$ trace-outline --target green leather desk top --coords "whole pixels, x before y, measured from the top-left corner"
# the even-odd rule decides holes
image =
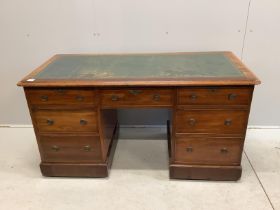
[[[179,53],[157,54],[134,54],[98,55],[57,55],[47,63],[41,67],[39,71],[30,75],[24,82],[35,83],[51,81],[87,81],[87,85],[89,81],[117,81],[150,80],[165,81],[170,80],[174,81],[178,80],[182,81],[184,80],[189,81],[193,79],[197,80],[202,79],[214,79],[212,80],[227,79],[248,80],[248,78],[236,63],[229,55],[229,52],[210,52],[205,53]]]
[[[36,79],[83,79],[87,80],[105,78],[139,78],[176,77],[242,77],[243,75],[232,63],[226,56],[220,53],[215,53],[213,54],[184,54],[186,55],[179,54],[169,55],[171,54],[151,55],[101,55],[97,56],[85,55],[70,56],[64,55],[61,56],[34,77]]]

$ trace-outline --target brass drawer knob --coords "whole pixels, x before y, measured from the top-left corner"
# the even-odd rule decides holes
[[[128,90],[129,93],[134,95],[138,95],[138,94],[142,93],[142,90]]]
[[[51,148],[52,151],[58,152],[60,149],[57,145],[53,145]]]
[[[228,149],[227,148],[223,148],[219,151],[223,154],[224,154],[228,153]]]
[[[237,94],[229,94],[228,96],[228,100],[235,100],[237,98]]]
[[[54,124],[54,120],[50,119],[47,119],[46,121],[48,125],[53,125]]]
[[[79,101],[84,101],[84,96],[78,95],[77,97],[76,95],[76,100]]]
[[[41,95],[41,101],[45,102],[48,101],[48,96],[47,95],[43,95],[42,97]]]
[[[213,93],[217,91],[219,89],[216,87],[210,87],[208,88],[210,92],[214,92]]]
[[[91,150],[91,146],[90,145],[86,145],[83,147],[84,151],[89,152]]]
[[[159,101],[160,99],[160,95],[158,94],[154,94],[153,97],[154,102],[155,101]]]
[[[111,98],[112,101],[118,101],[119,100],[119,96],[115,95],[112,95]]]
[[[188,152],[193,152],[193,148],[191,147],[187,147],[186,150]]]
[[[195,126],[196,122],[196,120],[192,118],[190,118],[189,121],[189,125],[191,126]]]
[[[195,94],[191,94],[190,97],[191,100],[196,100],[197,99],[197,95]]]
[[[56,89],[56,92],[59,94],[65,94],[65,90],[63,89]]]
[[[230,119],[226,119],[224,123],[224,125],[229,126],[232,124],[232,120]]]
[[[87,121],[83,119],[80,120],[80,125],[86,125],[87,123]]]

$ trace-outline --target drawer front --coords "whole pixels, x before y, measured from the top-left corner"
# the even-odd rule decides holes
[[[102,93],[101,100],[102,106],[116,107],[127,106],[172,106],[173,104],[173,91],[170,89],[149,89],[142,88],[138,89],[120,89],[104,90],[100,93]]]
[[[65,104],[70,105],[91,105],[96,103],[96,99],[95,98],[96,94],[94,90],[84,89],[55,89],[51,88],[53,89],[27,89],[25,90],[26,94],[26,96],[30,104],[35,105],[61,105]]]
[[[243,149],[243,138],[226,138],[196,137],[198,138],[190,137],[191,138],[185,137],[176,137],[175,159],[176,161],[190,164],[217,165],[240,165],[241,158]]]
[[[247,127],[248,110],[188,110],[190,111],[182,110],[176,110],[176,133],[206,133],[229,134],[244,134]]]
[[[33,113],[36,124],[39,132],[97,132],[97,115],[96,111],[90,110],[35,110]]]
[[[76,136],[78,135],[73,136],[51,135],[50,136],[44,135],[40,135],[39,139],[41,146],[41,154],[43,162],[96,162],[100,161],[102,157],[101,153],[101,149],[99,136]]]
[[[188,88],[179,88],[178,91],[178,104],[181,105],[236,105],[249,105],[251,100],[253,88],[249,87],[232,88],[216,87],[201,88],[199,87],[192,87]]]

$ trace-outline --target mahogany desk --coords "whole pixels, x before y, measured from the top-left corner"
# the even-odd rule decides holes
[[[118,136],[118,127],[116,109],[121,108],[166,108],[172,110],[172,118],[167,126],[169,153],[170,160],[169,164],[170,178],[189,179],[224,180],[236,180],[240,178],[242,169],[240,165],[254,85],[261,83],[239,59],[230,52],[208,52],[204,53],[183,53],[107,55],[56,55],[49,60],[18,83],[19,87],[23,85],[32,120],[42,161],[40,165],[42,174],[46,176],[92,177],[107,177],[114,153]]]

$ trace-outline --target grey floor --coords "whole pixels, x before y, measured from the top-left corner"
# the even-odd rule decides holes
[[[133,129],[123,128],[121,133],[109,179],[99,179],[67,178],[50,178],[42,177],[39,170],[39,155],[32,128],[0,128],[0,210],[27,209],[42,210],[101,209],[142,209],[160,210],[171,209],[191,209],[195,210],[204,209],[226,210],[230,209],[235,210],[280,209],[280,129],[253,129],[248,131],[245,148],[242,161],[243,173],[241,180],[237,182],[221,182],[178,180],[168,180],[168,168],[167,147],[164,130],[159,128],[142,129],[144,128]]]

